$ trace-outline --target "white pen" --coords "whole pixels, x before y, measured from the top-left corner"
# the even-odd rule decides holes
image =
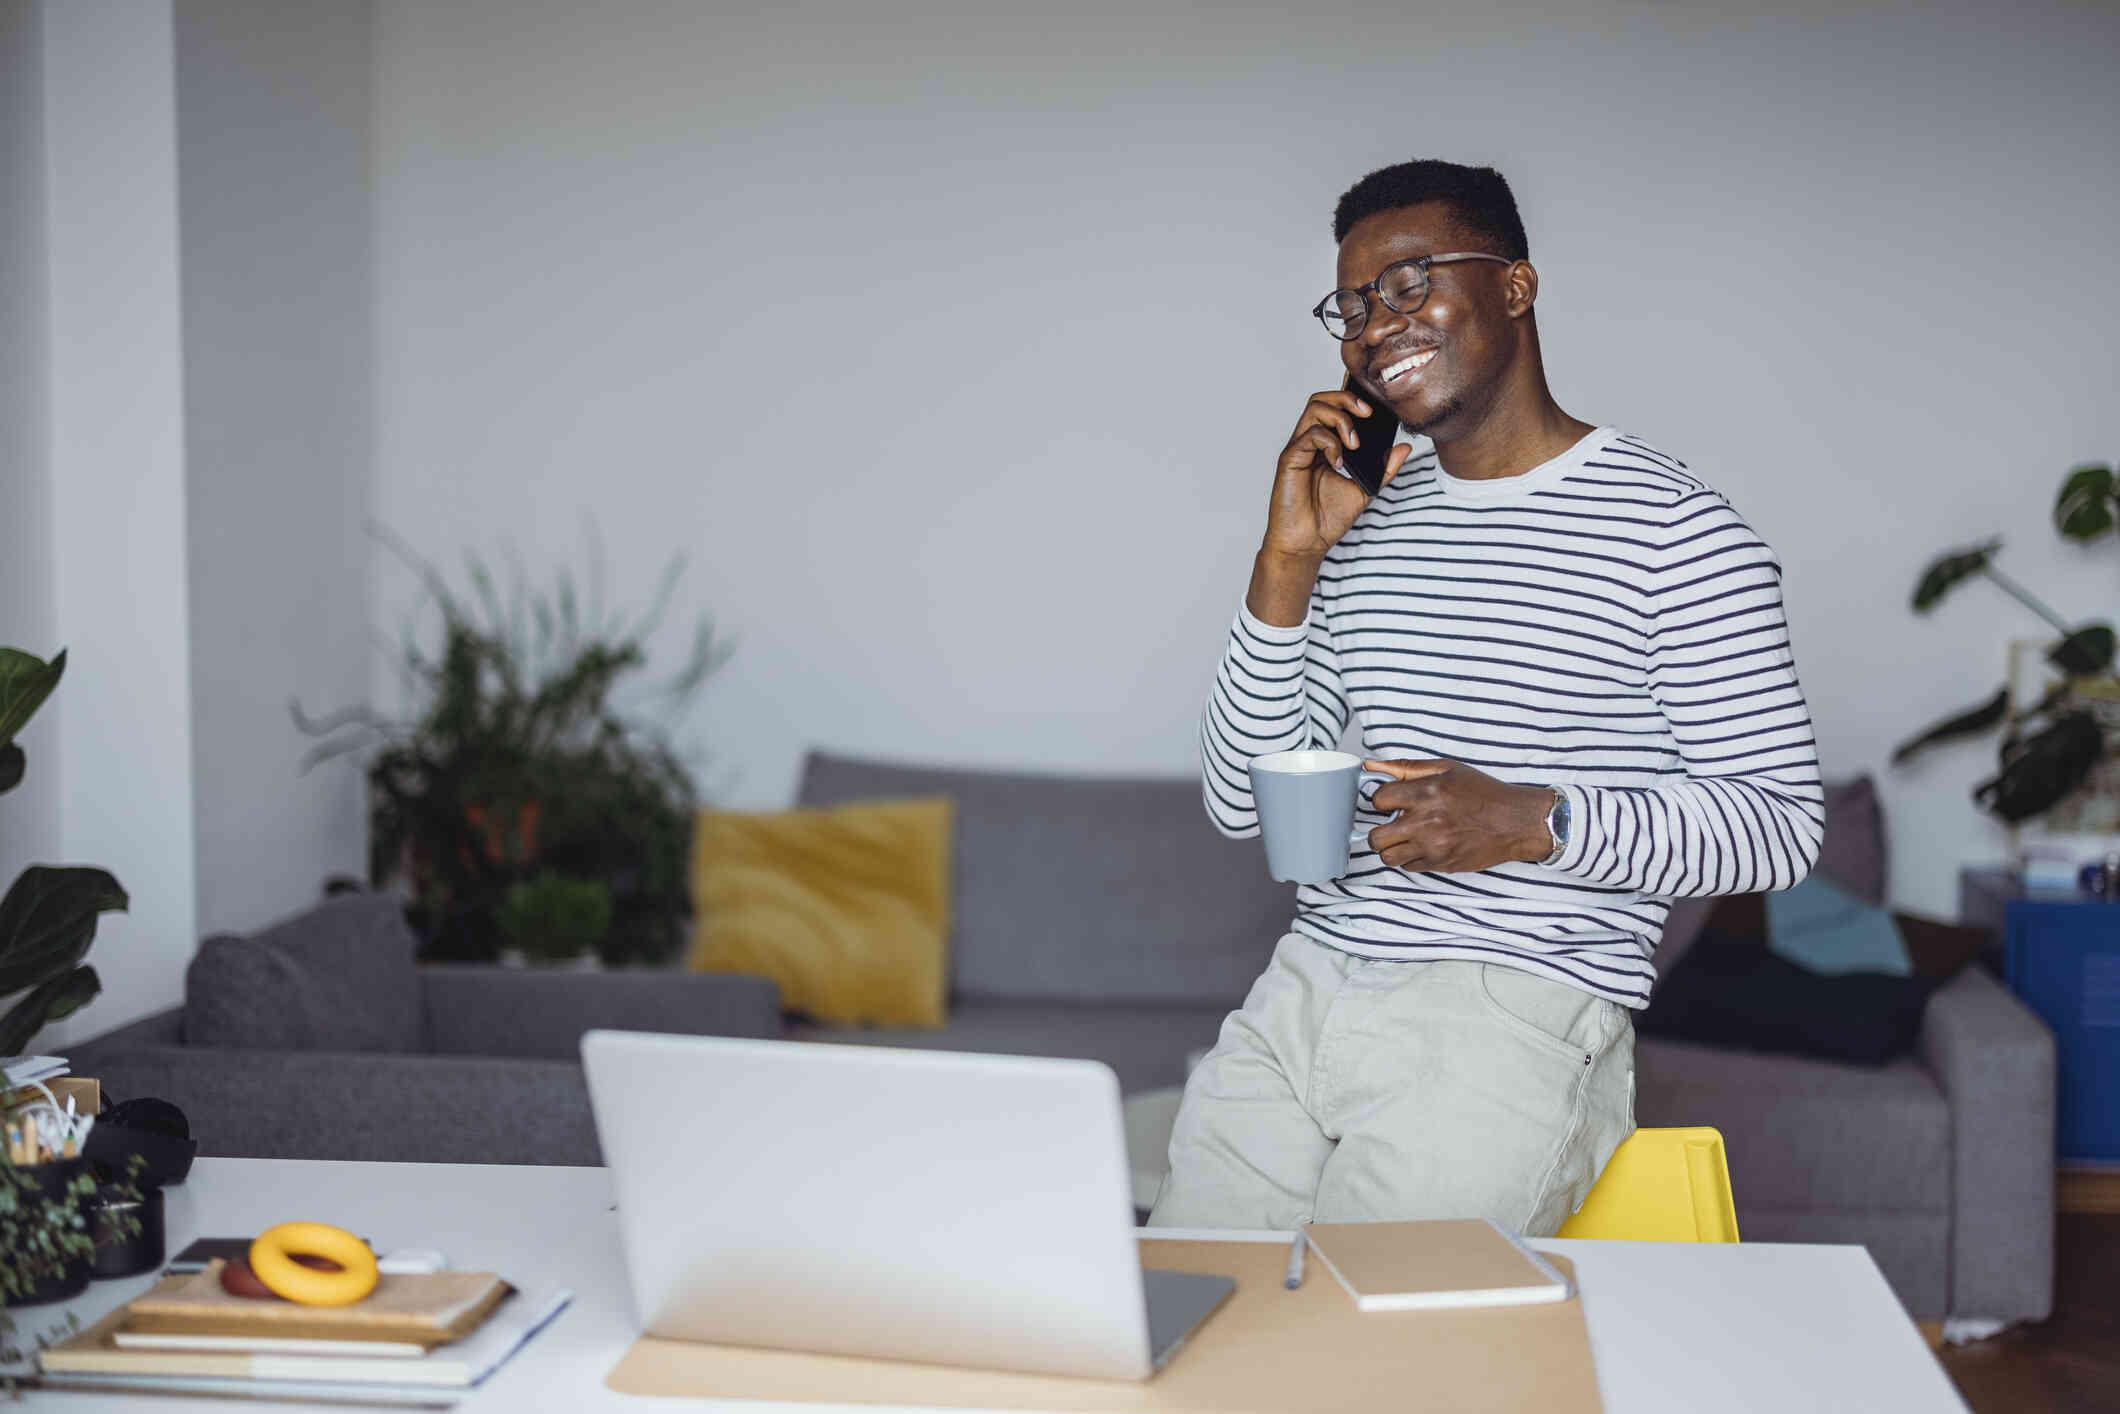
[[[1285,1288],[1292,1290],[1297,1289],[1302,1285],[1307,1238],[1299,1227],[1292,1244],[1284,1281]]]

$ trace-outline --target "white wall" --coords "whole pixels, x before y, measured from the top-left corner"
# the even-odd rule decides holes
[[[254,0],[0,0],[0,641],[45,653],[71,648],[67,683],[25,735],[32,771],[0,813],[0,887],[30,861],[101,864],[132,892],[131,914],[105,919],[93,954],[105,991],[91,1010],[41,1038],[60,1045],[175,1002],[199,931],[254,928],[314,900],[326,874],[363,870],[364,811],[358,780],[344,773],[297,775],[304,746],[285,705],[297,693],[326,708],[362,697],[367,673],[371,266],[368,154],[372,11],[364,2],[286,6]]]
[[[1965,796],[1992,753],[1969,747],[1905,774],[1883,770],[1890,744],[2000,680],[2006,636],[2037,625],[1976,588],[1927,621],[1903,607],[1918,568],[1941,547],[2002,531],[2013,568],[2075,614],[2111,614],[2120,582],[2113,555],[2060,550],[2042,516],[2062,470],[2115,448],[2112,233],[2120,224],[2114,13],[2046,3],[1969,13],[1796,5],[1757,20],[1662,4],[1372,7],[1342,17],[1149,3],[1020,19],[825,0],[739,17],[702,5],[383,1],[375,46],[378,515],[433,556],[518,543],[537,567],[579,560],[578,519],[593,511],[613,549],[616,587],[637,600],[670,550],[694,552],[693,596],[743,636],[700,726],[703,743],[741,770],[729,800],[780,804],[808,745],[962,762],[1190,773],[1195,719],[1260,530],[1271,462],[1306,394],[1337,375],[1332,350],[1304,312],[1332,278],[1331,203],[1364,170],[1418,154],[1498,164],[1516,186],[1544,283],[1540,325],[1562,405],[1657,441],[1719,485],[1783,553],[1798,656],[1829,773],[1885,772],[1900,902],[1949,913],[1957,864],[2002,848]],[[401,576],[377,590],[385,628],[409,598]]]
[[[197,938],[184,491],[184,437],[172,25],[168,5],[128,0],[68,0],[43,7],[44,124],[48,167],[49,475],[53,625],[70,652],[67,678],[46,710],[55,722],[62,787],[56,862],[97,864],[112,871],[131,893],[131,913],[106,917],[90,960],[103,978],[103,995],[88,1011],[44,1034],[45,1045],[107,1029],[174,1001]]]
[[[313,713],[360,701],[367,692],[367,585],[371,342],[368,153],[371,16],[366,4],[288,4],[281,0],[180,0],[175,9],[182,240],[191,674],[200,932],[247,930],[313,903],[327,873],[365,876],[363,791],[351,770],[298,771],[309,742],[292,724],[287,702],[298,695]]]
[[[36,0],[0,0],[0,643],[48,657],[57,649],[52,613],[50,484],[46,473],[48,368],[41,16]],[[54,718],[49,711],[33,721],[20,740],[31,761],[22,784],[0,801],[0,893],[29,865],[51,856],[58,843],[60,793]]]

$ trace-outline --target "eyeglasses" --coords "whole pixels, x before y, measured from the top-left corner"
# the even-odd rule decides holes
[[[1369,311],[1368,297],[1372,292],[1387,308],[1400,313],[1412,313],[1426,301],[1431,285],[1428,270],[1431,265],[1465,261],[1491,261],[1508,265],[1515,262],[1493,254],[1462,252],[1425,256],[1396,262],[1386,267],[1373,282],[1355,289],[1337,289],[1329,294],[1311,311],[1335,339],[1345,342],[1359,337],[1366,325]]]

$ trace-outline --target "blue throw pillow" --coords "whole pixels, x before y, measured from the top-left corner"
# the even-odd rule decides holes
[[[1913,971],[1890,911],[1855,896],[1815,872],[1795,888],[1766,894],[1769,948],[1778,955],[1824,976],[1863,972],[1907,977]]]

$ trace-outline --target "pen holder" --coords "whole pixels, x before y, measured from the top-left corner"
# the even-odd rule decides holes
[[[32,1165],[6,1165],[0,1181],[11,1183],[16,1201],[14,1210],[0,1217],[0,1264],[15,1268],[27,1277],[27,1289],[6,1291],[4,1305],[11,1307],[42,1304],[70,1299],[85,1290],[92,1276],[92,1251],[64,1252],[45,1247],[40,1226],[70,1229],[73,1215],[86,1219],[93,1198],[69,1194],[76,1180],[88,1175],[88,1160],[76,1157]]]
[[[160,1188],[150,1188],[136,1199],[116,1185],[99,1189],[91,1203],[90,1226],[95,1242],[91,1276],[99,1280],[133,1276],[157,1268],[164,1260],[166,1248],[165,1202]]]

